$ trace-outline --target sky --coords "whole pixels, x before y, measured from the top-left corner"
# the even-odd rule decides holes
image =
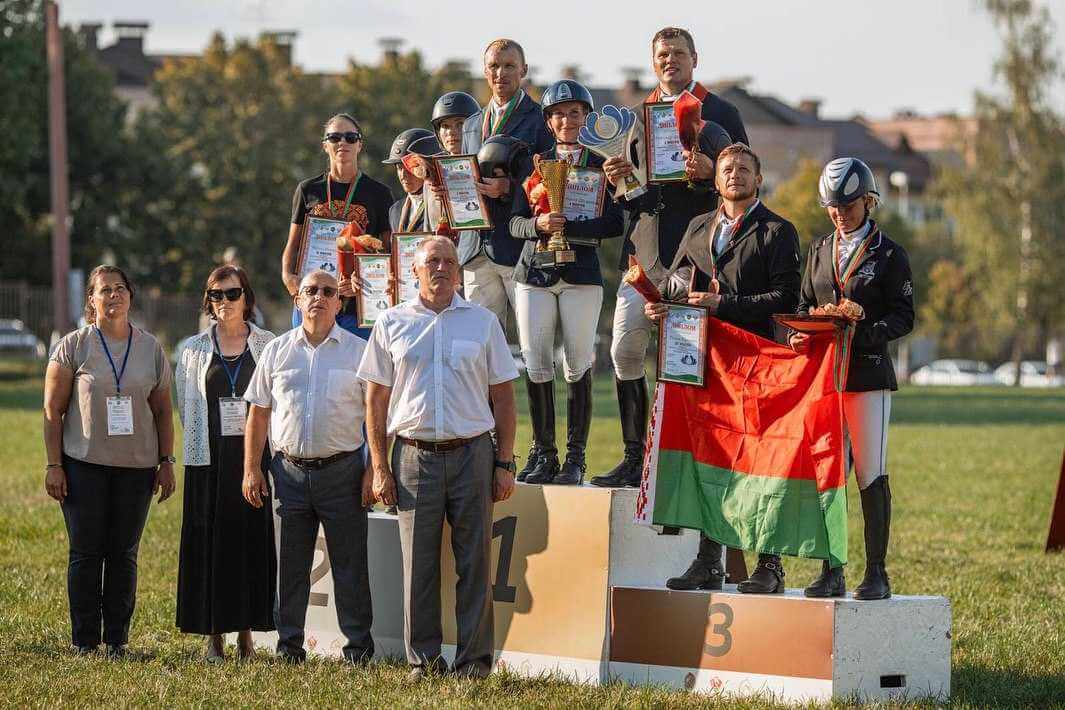
[[[685,27],[694,34],[699,60],[696,77],[708,81],[750,77],[749,89],[794,103],[805,98],[821,99],[823,116],[885,118],[903,108],[927,114],[970,112],[974,90],[994,90],[992,63],[1000,45],[996,31],[976,0],[761,0],[688,2],[557,0],[456,3],[439,0],[167,0],[59,0],[62,23],[103,22],[102,44],[111,43],[110,24],[119,19],[151,22],[146,41],[148,53],[199,52],[216,29],[229,37],[252,37],[264,30],[296,30],[294,60],[308,71],[343,71],[349,56],[361,63],[376,63],[380,56],[379,37],[404,37],[404,49],[418,48],[431,67],[452,59],[467,59],[476,72],[485,44],[498,37],[511,37],[523,45],[538,84],[557,78],[563,65],[576,64],[592,86],[610,86],[622,83],[621,67],[645,68],[644,85],[651,85],[649,40],[657,29],[669,25]],[[1056,27],[1055,46],[1065,57],[1065,0],[1041,0],[1050,10]],[[462,29],[450,29],[440,7],[462,19]],[[567,15],[555,23],[545,8],[562,7]],[[1054,95],[1058,106],[1065,104],[1061,88]],[[728,11],[733,19],[720,19]]]

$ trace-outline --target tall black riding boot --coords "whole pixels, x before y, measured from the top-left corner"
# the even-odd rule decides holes
[[[682,575],[668,579],[665,584],[669,589],[680,590],[721,590],[725,575],[722,569],[722,544],[701,535],[698,554],[689,567]]]
[[[560,471],[552,483],[566,485],[581,485],[586,469],[585,454],[589,433],[592,414],[592,373],[589,369],[580,379],[568,385],[567,418],[567,453]]]
[[[559,465],[555,440],[554,382],[537,383],[527,380],[527,386],[532,424],[534,444],[537,454],[535,464],[530,455],[530,464],[524,482],[530,484],[542,484],[551,482],[559,470]]]
[[[891,512],[891,498],[888,477],[885,475],[878,478],[867,488],[860,491],[864,521],[864,533],[866,552],[866,569],[864,579],[854,592],[854,598],[860,600],[875,600],[886,599],[891,596],[890,585],[885,565],[889,536]]]
[[[622,426],[622,436],[625,448],[624,459],[609,472],[591,479],[591,484],[602,487],[638,487],[640,483],[648,413],[648,397],[645,377],[634,380],[615,380]]]
[[[740,593],[755,594],[781,594],[785,592],[784,577],[784,570],[779,556],[774,554],[760,553],[757,565],[754,571],[747,580],[742,581],[737,585],[737,589]]]
[[[845,597],[845,579],[843,566],[830,567],[829,562],[825,559],[822,564],[821,574],[808,586],[804,590],[804,596],[814,598]]]

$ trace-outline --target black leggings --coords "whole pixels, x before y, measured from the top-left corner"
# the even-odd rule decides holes
[[[97,465],[63,456],[63,462],[68,484],[68,494],[62,504],[70,545],[68,568],[68,590],[73,645],[96,647],[102,640],[108,644],[124,644],[128,642],[128,632],[135,605],[138,548],[150,506],[156,468],[128,468]]]

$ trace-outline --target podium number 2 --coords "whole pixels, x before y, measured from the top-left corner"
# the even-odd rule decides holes
[[[732,642],[732,636],[729,629],[733,622],[734,616],[731,606],[725,603],[713,603],[709,606],[708,619],[711,623],[712,634],[721,638],[720,643],[704,643],[704,654],[714,657],[720,657],[725,655],[731,650]],[[721,623],[714,623],[715,617],[721,618]]]
[[[516,587],[508,585],[509,575],[516,530],[516,516],[507,516],[494,522],[492,528],[492,538],[501,537],[501,541],[494,586],[492,588],[494,601],[514,603],[516,596]]]

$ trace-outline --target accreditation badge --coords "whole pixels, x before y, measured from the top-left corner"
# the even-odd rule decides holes
[[[134,434],[132,396],[108,396],[106,400],[107,416],[107,430],[109,436],[125,436]]]
[[[247,414],[247,403],[243,398],[227,397],[219,398],[221,432],[222,436],[244,436]]]

